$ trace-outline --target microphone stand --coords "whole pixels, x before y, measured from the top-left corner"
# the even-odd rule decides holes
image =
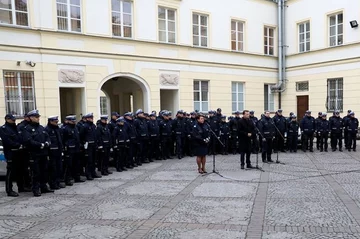
[[[284,141],[285,143],[285,139],[284,137],[275,124],[272,118],[270,118],[270,121],[273,126],[274,126],[278,133],[282,138]],[[279,150],[277,150],[277,157],[276,162],[277,164],[281,164],[285,165],[285,163],[280,162],[279,159]],[[278,142],[278,141],[279,140],[275,141]]]
[[[255,122],[250,119],[252,121],[256,131],[256,137],[258,149],[256,155],[256,164],[254,168],[246,168],[246,170],[258,170],[264,172],[266,171],[262,169],[258,164],[258,156],[260,149],[259,135],[261,135],[263,137],[261,133],[257,127],[255,123]]]
[[[216,162],[215,149],[215,144],[213,144],[213,169],[211,173],[203,174],[204,175],[208,175],[213,173],[218,175],[221,176],[223,175],[218,174],[220,173],[216,171],[215,160]],[[225,146],[218,137],[215,133],[211,128],[209,123],[205,121],[205,122],[209,128],[209,130],[211,133],[218,141],[222,146],[223,147],[225,148]]]

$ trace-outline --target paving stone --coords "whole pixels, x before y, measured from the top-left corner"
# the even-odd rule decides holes
[[[110,180],[99,180],[95,181],[92,181],[80,184],[75,184],[71,187],[67,187],[63,189],[55,191],[55,194],[62,195],[60,194],[77,195],[86,195],[101,194],[107,191],[107,190],[111,190],[120,186],[124,184],[125,183],[124,181]]]
[[[39,223],[34,221],[14,220],[0,220],[0,238],[8,238],[17,234],[22,231],[29,229]]]
[[[191,181],[199,177],[199,173],[195,171],[164,171],[160,172],[157,172],[149,176],[149,180],[155,180],[174,181]]]
[[[181,192],[190,182],[164,182],[152,181],[149,181],[145,182],[141,182],[137,184],[127,187],[120,191],[119,193],[129,195],[137,195],[158,196],[174,196]]]
[[[130,171],[125,171],[118,173],[119,172],[114,172],[114,173],[105,177],[103,177],[96,180],[102,181],[111,180],[111,181],[116,180],[125,180],[123,181],[133,180],[137,178],[145,173],[145,171],[136,170],[138,171],[136,171],[132,170],[128,170]]]
[[[278,232],[264,232],[262,239],[334,239],[342,238],[347,239],[356,239],[360,238],[360,234],[339,233],[298,233]]]
[[[192,193],[192,195],[199,197],[224,197],[222,198],[229,197],[235,197],[247,199],[253,199],[255,195],[257,187],[255,185],[251,184],[243,184],[235,183],[222,182],[218,183],[204,183],[198,186]]]

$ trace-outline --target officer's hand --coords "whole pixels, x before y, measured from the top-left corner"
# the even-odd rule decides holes
[[[130,140],[126,140],[126,142],[130,142]]]
[[[64,156],[64,153],[60,154],[63,156]]]
[[[104,146],[99,146],[98,149],[102,149],[103,147]]]
[[[248,133],[247,136],[250,137],[253,135],[250,133]]]
[[[110,148],[110,152],[113,152],[113,148]]]
[[[42,143],[40,148],[43,149],[44,149],[44,146],[46,146]]]
[[[23,149],[23,145],[21,145],[20,144],[19,149]]]
[[[266,139],[264,138],[261,140],[264,142],[266,142]]]
[[[45,143],[45,147],[49,147],[49,142],[46,141]]]
[[[115,146],[112,148],[116,149],[119,147]]]

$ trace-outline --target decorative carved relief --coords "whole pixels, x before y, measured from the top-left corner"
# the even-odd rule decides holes
[[[175,74],[161,74],[160,77],[160,85],[165,86],[177,86],[179,83],[179,76]]]
[[[61,83],[80,83],[80,84],[84,82],[84,72],[80,70],[75,70],[61,69],[63,70],[59,70],[58,78]]]

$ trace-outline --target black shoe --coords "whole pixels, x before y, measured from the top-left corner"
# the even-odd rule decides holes
[[[341,152],[343,152],[343,150],[341,149],[338,150]]]
[[[295,150],[294,153],[297,153],[297,150]]]
[[[126,166],[126,168],[131,169],[135,168],[131,165],[128,166]]]
[[[266,159],[262,159],[263,164],[264,163],[267,163]]]
[[[71,181],[67,181],[66,183],[65,181],[66,186],[73,186],[73,183]]]
[[[54,190],[51,189],[47,187],[43,187],[45,188],[41,188],[41,193],[54,193]]]
[[[244,165],[241,165],[241,169],[244,169]]]
[[[41,194],[40,190],[35,191],[33,193],[34,197],[40,197],[41,195]]]
[[[351,149],[348,149],[349,152],[351,152]]]
[[[101,175],[106,176],[110,175],[105,171],[103,171],[102,170]],[[95,177],[94,176],[94,178],[95,178]]]
[[[7,196],[12,197],[17,197],[20,195],[14,191],[9,191],[7,194]]]
[[[267,162],[271,163],[275,162],[271,159],[268,159]]]
[[[109,175],[114,173],[110,172],[112,171],[107,170],[106,171]]]
[[[325,152],[328,152],[328,149],[325,149]]]
[[[354,152],[356,152],[356,149],[353,149]]]
[[[332,149],[332,152],[335,152],[336,150],[337,149]],[[343,150],[338,150],[341,151]]]
[[[67,185],[63,182],[60,182],[58,186],[61,188],[65,188],[66,186]]]
[[[59,190],[61,188],[57,185],[53,185],[55,186],[51,186],[49,187],[53,190]]]
[[[320,149],[320,152],[323,152],[323,149]]]
[[[290,153],[294,152],[292,151],[294,150],[290,150]]]
[[[154,160],[153,159],[149,159],[149,162],[154,162]]]
[[[97,174],[95,174],[91,176],[93,177],[91,178],[95,178],[93,179],[98,178],[102,178],[102,176]]]
[[[247,168],[251,169],[256,168],[250,164],[246,166],[248,167]]]
[[[132,166],[134,167],[138,167],[138,166],[135,162]]]
[[[123,171],[129,171],[124,167],[120,169]]]
[[[118,172],[122,172],[123,170],[121,168],[117,168],[116,171]]]
[[[310,152],[314,152],[313,149],[310,149]]]
[[[18,189],[19,194],[20,193],[25,192],[31,192],[33,191],[29,188],[26,187]]]
[[[147,159],[146,159],[141,163],[149,163],[151,162]]]
[[[86,181],[87,180],[85,180],[80,177],[81,178],[75,178],[75,183],[82,183]]]

